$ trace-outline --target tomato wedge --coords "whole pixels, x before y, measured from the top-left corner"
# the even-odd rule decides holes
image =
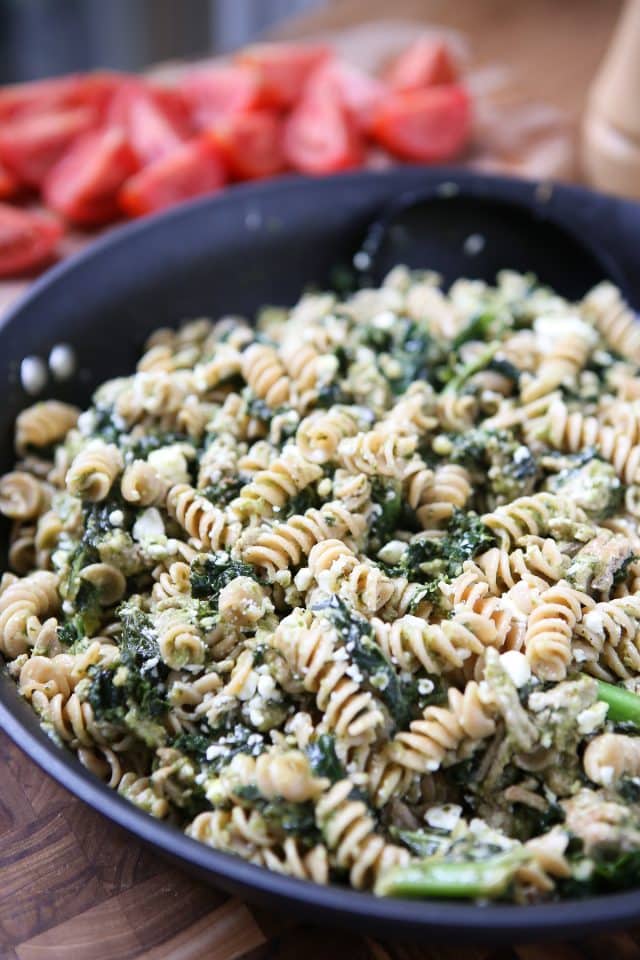
[[[85,106],[62,111],[40,114],[28,114],[0,126],[0,160],[20,182],[32,186],[40,186],[46,175],[75,139],[93,127],[96,122],[96,111]]]
[[[5,86],[0,89],[0,122],[30,114],[44,113],[76,106],[91,106],[102,110],[125,76],[107,71],[102,71],[82,75],[70,75],[62,77]]]
[[[281,119],[274,111],[260,110],[228,117],[213,128],[209,135],[218,146],[229,171],[234,178],[242,180],[263,178],[277,174],[284,169],[285,163],[282,141],[283,124]]]
[[[61,225],[51,217],[31,212],[0,203],[0,277],[12,276],[42,265],[51,260],[63,232]]]
[[[209,138],[203,136],[183,144],[172,153],[149,165],[129,179],[120,191],[119,200],[122,209],[129,215],[138,216],[161,210],[189,199],[217,191],[225,183],[226,173],[218,148]]]
[[[73,222],[86,225],[97,225],[114,220],[119,216],[118,191],[127,178],[138,169],[138,162],[122,130],[117,128],[108,128],[91,133],[80,139],[56,165],[45,181],[43,195],[47,205]]]
[[[402,53],[392,65],[386,77],[388,83],[394,90],[403,92],[421,89],[431,86],[455,83],[458,79],[459,73],[454,59],[445,41],[424,37],[416,40]]]
[[[330,48],[320,44],[302,44],[262,43],[249,46],[240,51],[235,58],[237,63],[254,68],[259,75],[262,105],[278,108],[291,107],[300,97],[304,86],[312,71],[330,56]]]
[[[19,184],[6,168],[0,163],[0,200],[10,198],[20,191]]]
[[[452,159],[459,154],[469,140],[471,127],[471,113],[469,96],[462,86],[450,85],[403,93],[394,93],[385,98],[376,113],[373,126],[373,134],[381,144],[397,156],[407,160],[421,162],[440,162]]]
[[[120,127],[125,131],[129,144],[141,165],[146,165],[173,151],[186,139],[190,132],[185,113],[180,111],[180,103],[162,95],[141,83],[133,82],[124,86],[114,95],[108,111],[107,122]]]
[[[343,61],[333,60],[321,65],[312,73],[305,90],[305,97],[325,94],[338,100],[345,109],[359,130],[366,132],[370,129],[375,111],[387,91],[382,82],[356,67]]]
[[[237,66],[220,66],[197,70],[185,76],[181,83],[181,90],[190,108],[193,122],[197,130],[203,130],[213,126],[227,117],[251,110],[258,105],[260,93],[260,83],[258,73],[253,68]]]
[[[359,166],[363,159],[363,144],[361,136],[342,105],[328,93],[318,92],[304,96],[286,120],[283,142],[285,157],[289,165],[300,172],[317,175],[327,174]]]

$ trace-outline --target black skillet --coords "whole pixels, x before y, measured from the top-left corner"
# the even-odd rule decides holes
[[[484,177],[461,171],[412,168],[380,174],[360,173],[324,180],[290,179],[230,190],[223,197],[194,203],[168,214],[120,229],[38,280],[0,328],[0,382],[6,386],[0,414],[0,472],[13,464],[11,425],[20,409],[34,401],[21,390],[19,364],[26,355],[46,357],[55,343],[72,343],[79,357],[79,373],[71,382],[48,387],[42,395],[85,403],[98,382],[131,371],[146,335],[154,328],[187,317],[252,312],[263,303],[293,303],[305,286],[343,282],[357,274],[376,283],[395,262],[438,269],[449,283],[459,275],[493,280],[497,270],[507,267],[528,270],[569,297],[579,296],[604,276],[618,282],[636,308],[640,302],[640,208],[630,202],[604,197],[580,188]],[[193,873],[246,898],[319,922],[351,926],[384,936],[455,942],[528,941],[538,938],[578,936],[610,926],[635,923],[640,915],[640,891],[526,907],[428,901],[386,900],[334,886],[326,888],[277,875],[192,841],[179,831],[148,816],[96,780],[46,736],[4,670],[0,676],[0,725],[36,763],[79,797]]]

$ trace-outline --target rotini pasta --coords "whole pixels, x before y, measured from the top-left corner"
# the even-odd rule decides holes
[[[0,522],[7,527],[10,572],[0,577],[0,649],[10,675],[49,733],[90,771],[141,809],[180,827],[192,838],[277,872],[315,883],[341,882],[380,894],[501,896],[523,902],[586,892],[635,883],[640,846],[637,782],[640,771],[640,483],[640,328],[616,288],[604,283],[573,304],[529,276],[503,270],[494,284],[458,279],[445,294],[435,274],[396,267],[382,285],[340,299],[333,293],[308,293],[293,308],[265,307],[253,327],[242,318],[198,319],[153,333],[134,373],[99,386],[87,411],[51,400],[22,411],[16,424],[17,465],[0,479]]]

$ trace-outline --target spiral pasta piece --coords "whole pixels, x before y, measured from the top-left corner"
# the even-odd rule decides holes
[[[29,448],[40,448],[47,447],[63,439],[70,429],[76,425],[80,412],[77,407],[57,401],[50,400],[37,403],[21,412],[16,419],[15,436],[15,442],[16,450],[19,455],[24,455]]]
[[[621,734],[611,733],[605,733],[596,737],[588,744],[583,757],[584,770],[589,779],[602,786],[609,787],[618,782],[623,776],[636,777],[640,774],[640,742],[637,738]]]
[[[474,681],[469,681],[463,692],[451,687],[448,692],[449,707],[430,706],[425,709],[421,718],[412,722],[408,731],[399,732],[391,743],[390,756],[400,765],[421,774],[431,773],[455,759],[456,752],[464,740],[475,742],[493,735],[496,729],[493,706],[483,700],[479,685]]]
[[[328,539],[317,544],[311,549],[308,559],[309,569],[319,586],[328,594],[338,593],[364,613],[375,613],[388,603],[394,592],[394,584],[392,579],[383,573],[381,569],[369,561],[361,561],[351,549],[341,541],[336,539]]]
[[[565,581],[560,581],[539,595],[539,599],[534,602],[534,608],[529,618],[525,638],[525,652],[533,673],[542,679],[557,682],[565,679],[572,657],[571,641],[577,625],[582,618],[583,612],[594,606],[594,602],[589,596],[574,589]]]
[[[338,867],[348,870],[351,884],[357,889],[369,888],[374,884],[379,874],[395,866],[407,864],[409,860],[408,850],[389,843],[375,831],[373,819],[368,815],[366,806],[362,801],[350,799],[353,786],[350,780],[340,780],[316,803],[316,821],[323,835],[326,845],[335,858]]]
[[[445,527],[456,509],[463,508],[472,495],[472,487],[470,474],[464,467],[453,464],[445,464],[436,468],[431,485],[426,487],[420,496],[420,504],[417,510],[417,517],[423,529],[440,529]]]
[[[476,616],[442,621],[439,625],[426,623],[422,618],[407,614],[390,623],[374,618],[371,622],[376,640],[390,662],[406,672],[413,673],[422,668],[432,675],[440,675],[461,668],[468,657],[481,654],[485,646],[496,643],[497,638],[495,628],[490,622]]]
[[[169,489],[166,499],[166,507],[170,516],[176,520],[194,542],[198,549],[215,550],[231,546],[236,540],[240,530],[240,525],[232,516],[215,506],[205,497],[199,494],[196,489],[188,484],[177,484]]]
[[[627,484],[640,482],[640,446],[632,442],[632,438],[612,427],[603,426],[596,417],[586,417],[579,411],[571,413],[562,401],[557,401],[552,404],[543,422],[544,437],[553,448],[570,452],[575,452],[593,446],[604,460],[612,464],[618,476]]]
[[[576,631],[576,655],[584,662],[587,670],[605,679],[620,678],[626,679],[640,672],[640,596],[633,595],[593,604],[583,618]]]
[[[326,847],[322,844],[317,844],[307,852],[295,837],[286,837],[281,845],[275,845],[268,847],[264,847],[253,861],[278,873],[321,884],[326,884],[329,880],[329,860]]]
[[[316,463],[323,464],[334,459],[339,445],[343,439],[355,436],[360,430],[362,426],[362,415],[358,408],[352,408],[345,406],[336,405],[327,411],[316,411],[303,419],[298,427],[296,435],[296,443],[306,458]]]
[[[384,716],[370,692],[363,690],[361,684],[350,676],[350,661],[345,649],[343,657],[335,657],[340,645],[334,628],[324,619],[315,617],[311,612],[298,610],[282,620],[273,637],[273,644],[284,656],[290,668],[301,680],[305,690],[315,694],[317,706],[323,713],[322,728],[335,731],[338,736],[357,742],[368,742],[375,738],[376,732],[384,723]]]
[[[312,508],[301,515],[295,515],[285,522],[257,532],[246,545],[241,546],[242,559],[256,567],[268,579],[273,580],[278,572],[287,568],[299,566],[309,554],[314,545],[332,536],[340,538],[348,536],[356,540],[364,533],[366,522],[363,516],[351,513],[338,500],[324,505],[320,510]]]
[[[491,595],[498,596],[511,589],[521,582],[527,583],[530,587],[543,590],[553,583],[563,578],[569,563],[568,557],[562,553],[555,541],[550,538],[533,538],[524,549],[518,549],[510,552],[498,547],[493,548],[465,563],[464,570],[479,570],[487,582]]]
[[[285,451],[265,469],[257,472],[250,483],[242,488],[238,498],[232,501],[231,508],[238,516],[245,518],[253,516],[268,517],[283,508],[287,502],[319,478],[322,474],[322,468],[307,459],[294,447]]]
[[[383,476],[401,479],[405,471],[407,459],[414,453],[417,439],[413,436],[398,436],[377,430],[373,430],[365,433],[359,433],[352,437],[348,437],[338,442],[337,455],[339,463],[352,473],[362,473],[369,476]]]
[[[38,571],[12,583],[0,594],[0,651],[8,658],[12,659],[27,651],[34,643],[41,629],[43,619],[57,612],[60,604],[57,575],[43,571]]]
[[[592,317],[596,326],[606,341],[609,347],[636,363],[640,364],[640,333],[636,315],[624,300],[619,289],[609,282],[602,282],[592,289],[583,299],[582,304],[587,314]]]
[[[242,375],[255,394],[273,409],[285,404],[290,398],[291,390],[291,381],[275,349],[265,345],[254,343],[245,350],[242,356]]]
[[[73,495],[89,501],[96,502],[106,499],[118,475],[122,472],[124,465],[122,454],[115,444],[106,444],[99,440],[92,440],[73,459],[66,476],[66,484],[68,492]]]
[[[471,569],[466,569],[449,584],[442,587],[442,592],[452,605],[457,615],[464,611],[469,611],[489,621],[494,625],[496,637],[500,646],[504,644],[511,630],[514,626],[514,620],[519,619],[516,611],[498,598],[491,595],[488,583],[479,571]]]
[[[544,356],[533,378],[520,390],[523,403],[528,404],[553,391],[561,385],[573,385],[578,374],[586,363],[597,338],[591,328],[582,322],[580,330],[572,330],[556,339],[550,352]]]
[[[123,498],[129,502],[141,506],[159,506],[164,503],[171,484],[157,472],[151,464],[139,459],[125,467],[121,481],[121,490]]]
[[[318,798],[329,782],[313,775],[307,755],[299,750],[286,750],[270,749],[255,758],[245,754],[238,754],[229,765],[229,775],[234,782],[234,788],[251,786],[256,788],[262,797],[268,800],[280,798],[292,803],[302,803]]]
[[[553,530],[554,520],[560,520],[564,523],[583,524],[588,526],[588,519],[584,511],[570,500],[544,491],[533,495],[521,497],[483,516],[481,521],[496,535],[502,549],[510,550],[524,537],[530,535],[545,537]]]
[[[178,669],[188,665],[200,665],[204,662],[205,646],[197,626],[191,622],[186,613],[180,606],[174,606],[175,598],[161,604],[162,608],[156,619],[158,634],[158,644],[162,660],[173,669]]]
[[[35,518],[43,509],[48,501],[48,496],[41,482],[31,474],[21,471],[14,471],[0,477],[0,513],[9,518],[19,520],[27,520]]]

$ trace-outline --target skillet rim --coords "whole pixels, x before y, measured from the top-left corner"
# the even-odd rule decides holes
[[[213,884],[218,883],[283,908],[296,906],[312,918],[402,938],[430,934],[432,939],[450,938],[451,942],[500,942],[523,938],[527,941],[577,934],[635,922],[640,914],[640,890],[534,905],[489,904],[484,906],[466,902],[380,898],[336,885],[323,886],[274,873],[187,837],[181,830],[151,817],[86,771],[72,753],[58,747],[41,728],[33,711],[21,698],[0,657],[0,726],[22,751],[44,771],[89,806]],[[454,181],[474,195],[512,201],[533,209],[537,181],[491,176],[454,168],[406,168],[379,172],[355,172],[329,178],[282,177],[264,183],[237,186],[219,196],[198,199],[159,215],[118,227],[93,242],[89,247],[55,266],[38,278],[9,310],[0,325],[0,347],[13,323],[19,322],[21,312],[35,304],[52,285],[56,285],[127,240],[171,229],[175,221],[187,221],[196,211],[225,204],[237,204],[274,193],[313,188],[313,184],[356,185],[365,190],[368,183],[394,182],[413,190],[435,182]],[[613,213],[620,206],[636,207],[630,202],[603,196],[580,186],[553,184],[554,193],[575,204],[579,200],[608,205]],[[584,225],[576,209],[573,223],[552,209],[548,218],[575,236]],[[587,241],[585,245],[603,261],[599,247]]]

